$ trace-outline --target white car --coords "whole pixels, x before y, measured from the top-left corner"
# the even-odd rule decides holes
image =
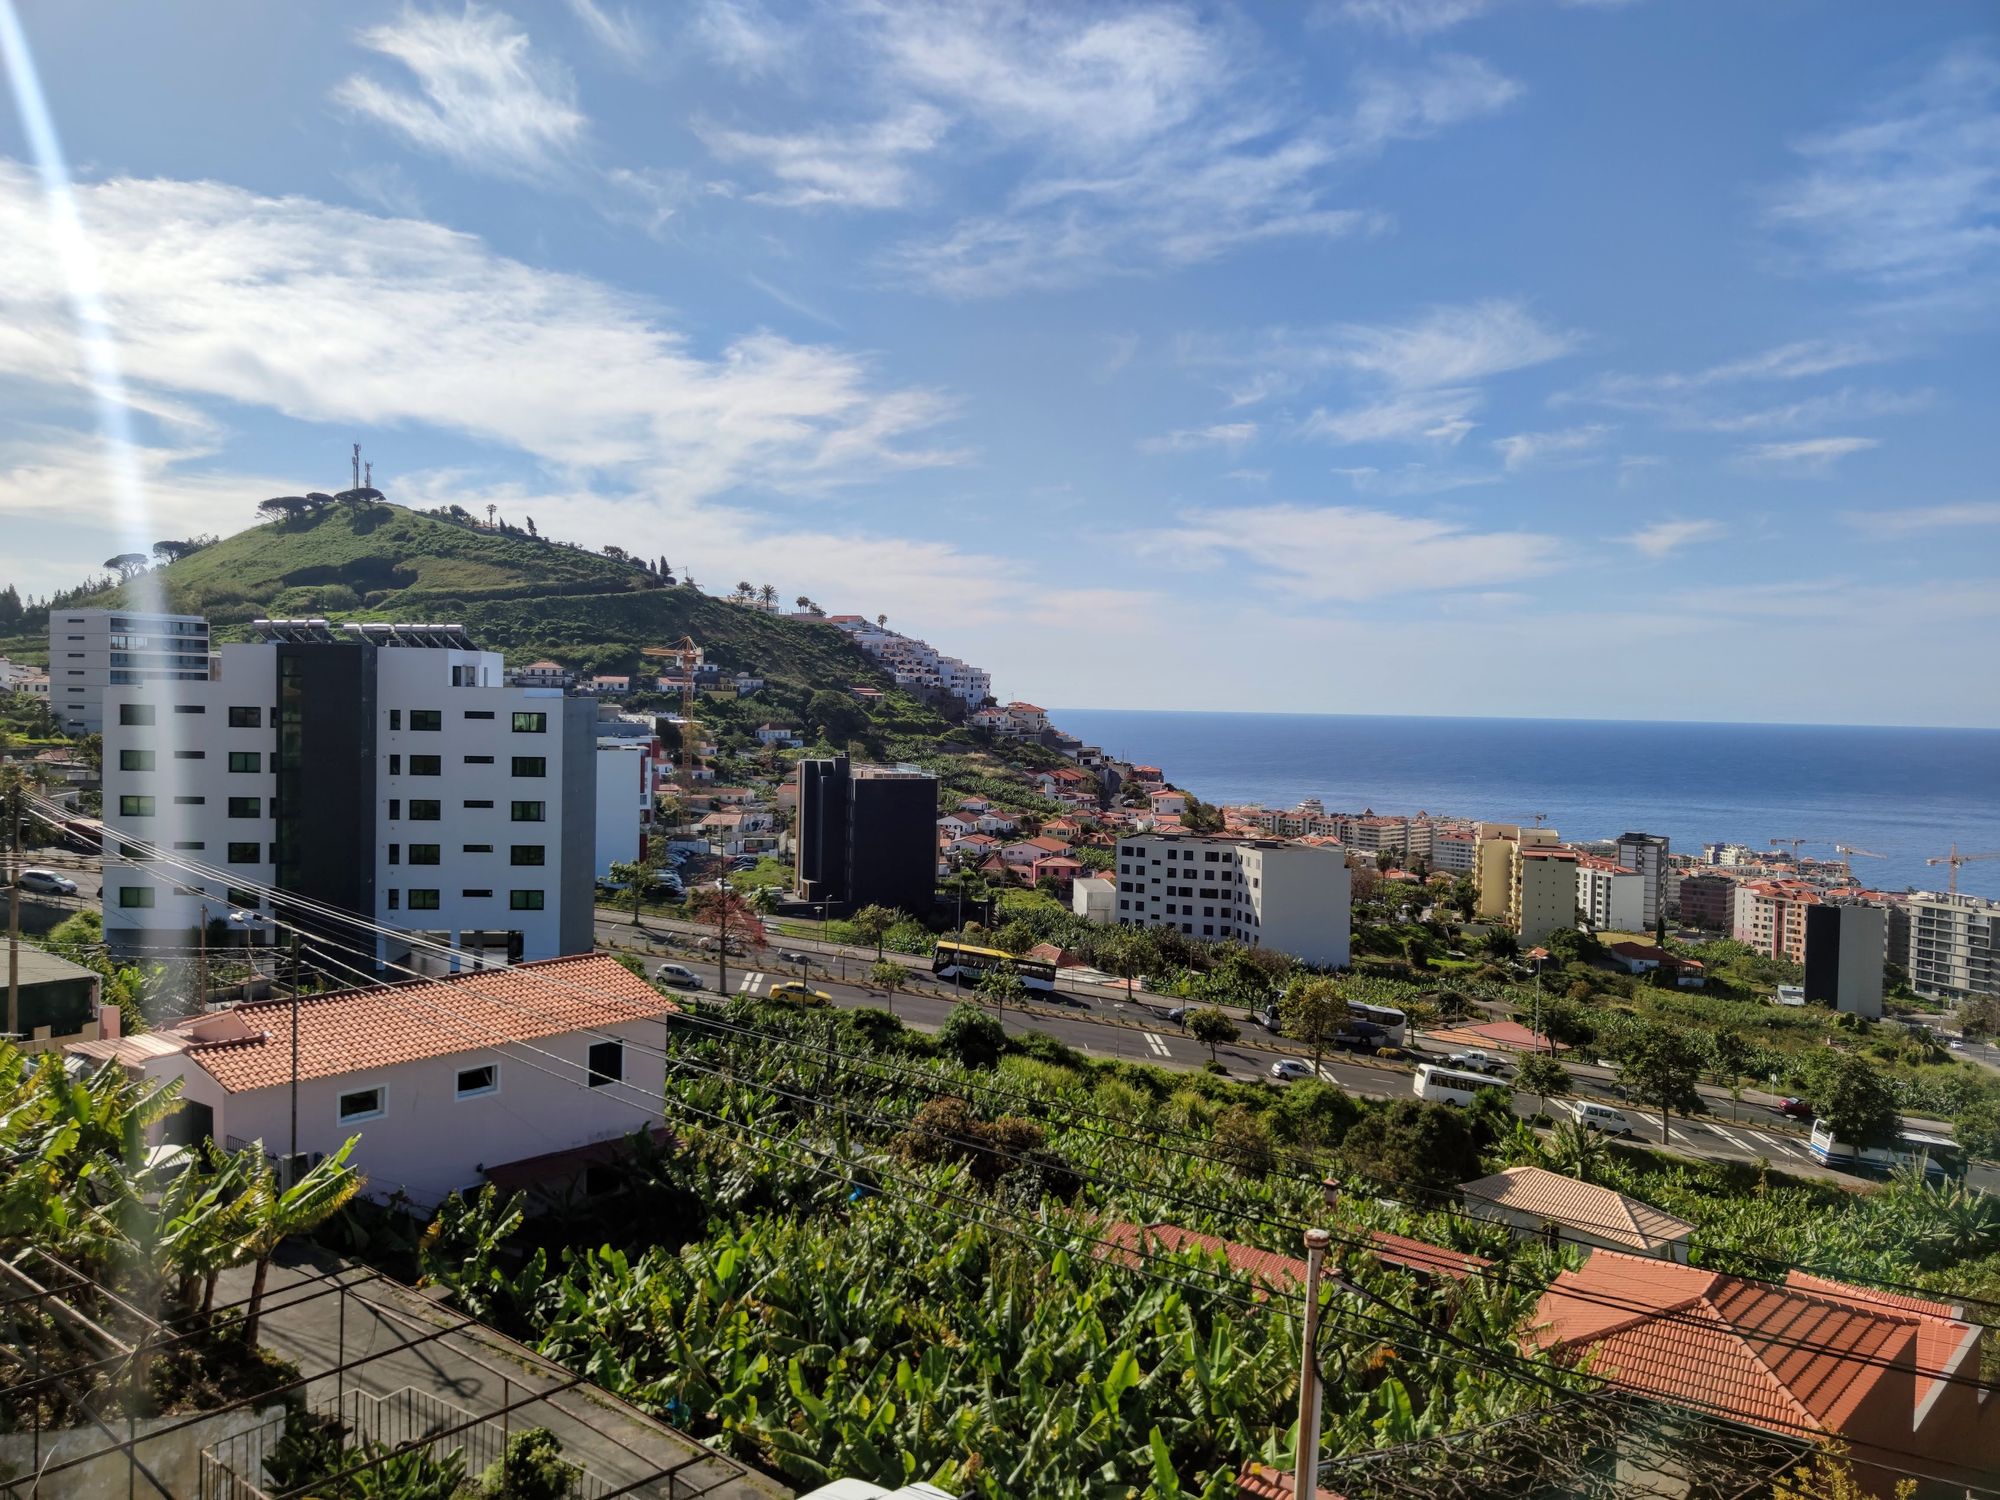
[[[1484,1051],[1475,1048],[1449,1055],[1447,1065],[1452,1068],[1492,1076],[1503,1076],[1510,1071],[1507,1062]]]
[[[16,882],[20,889],[48,894],[75,895],[79,889],[76,882],[51,870],[39,868],[30,868],[20,872]]]
[[[1571,1101],[1565,1107],[1582,1128],[1625,1137],[1635,1137],[1636,1130],[1630,1118],[1617,1108],[1589,1101]]]
[[[1271,1066],[1270,1073],[1272,1077],[1281,1081],[1288,1081],[1298,1078],[1309,1078],[1313,1076],[1313,1069],[1310,1063],[1294,1058],[1277,1059]]]

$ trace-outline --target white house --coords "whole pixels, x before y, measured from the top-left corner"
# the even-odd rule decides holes
[[[1116,881],[1107,874],[1076,877],[1071,886],[1071,903],[1073,913],[1096,925],[1108,925],[1115,919]]]
[[[803,745],[803,738],[792,727],[768,721],[756,728],[755,733],[758,742],[766,747],[797,748]]]
[[[1597,931],[1628,931],[1649,930],[1644,920],[1644,897],[1646,878],[1640,870],[1621,866],[1613,860],[1585,855],[1579,857],[1576,864],[1576,907]]]
[[[1687,1260],[1693,1225],[1628,1195],[1533,1166],[1517,1166],[1462,1185],[1459,1192],[1468,1213],[1505,1225],[1518,1237],[1556,1244],[1575,1244],[1682,1262]]]
[[[365,1193],[378,1201],[400,1191],[428,1210],[454,1190],[476,1189],[499,1167],[534,1159],[554,1171],[562,1154],[616,1139],[661,1119],[663,1022],[677,1007],[607,955],[587,955],[304,997],[297,1005],[297,1150],[305,1165],[359,1136],[352,1161],[366,1177]],[[234,1148],[260,1141],[266,1154],[282,1160],[292,1150],[293,1003],[277,1000],[240,1005],[133,1037],[71,1044],[65,1051],[84,1062],[114,1062],[145,1081],[181,1080],[185,1105],[159,1127],[164,1138],[187,1143],[208,1137]]]
[[[1185,814],[1187,802],[1186,795],[1178,790],[1168,789],[1160,789],[1149,793],[1150,811],[1156,815],[1177,817]]]

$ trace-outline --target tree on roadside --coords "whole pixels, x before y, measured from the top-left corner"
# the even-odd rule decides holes
[[[1664,1143],[1670,1140],[1670,1116],[1677,1111],[1685,1115],[1699,1107],[1700,1097],[1695,1086],[1702,1072],[1703,1052],[1689,1034],[1657,1024],[1638,1033],[1625,1047],[1619,1061],[1620,1081],[1633,1088],[1640,1098],[1660,1109]]]
[[[1097,952],[1097,961],[1099,966],[1112,975],[1126,982],[1128,1004],[1135,1003],[1135,980],[1146,973],[1148,954],[1133,929],[1114,930]]]
[[[1234,1021],[1217,1006],[1208,1006],[1193,1011],[1187,1018],[1188,1029],[1193,1038],[1209,1048],[1212,1064],[1219,1064],[1216,1052],[1218,1045],[1238,1041],[1241,1032]]]
[[[902,964],[883,958],[872,965],[868,972],[868,981],[871,987],[883,991],[889,1003],[890,1012],[894,1014],[894,995],[907,984],[909,973]]]
[[[1545,1053],[1535,1053],[1524,1059],[1513,1081],[1516,1091],[1535,1095],[1539,1099],[1538,1113],[1543,1111],[1551,1098],[1567,1095],[1571,1090],[1572,1081],[1568,1070],[1555,1058]]]
[[[614,861],[608,866],[607,875],[612,883],[621,887],[623,897],[629,901],[634,926],[639,925],[641,906],[654,872],[653,868],[640,861]]]
[[[877,949],[877,961],[882,960],[884,939],[888,930],[895,925],[898,913],[879,905],[868,905],[856,912],[851,920],[853,925],[865,940],[873,942]]]
[[[1284,1035],[1311,1049],[1315,1077],[1319,1075],[1323,1052],[1348,1022],[1347,1007],[1334,980],[1323,976],[1296,979],[1278,1003],[1278,1012]]]
[[[1010,971],[996,968],[986,971],[976,988],[976,992],[981,996],[992,1001],[997,1011],[1003,1014],[1010,1000],[1017,1008],[1025,1003],[1026,988],[1018,976]]]
[[[1005,1044],[1005,1033],[1000,1021],[976,1003],[968,1001],[955,1005],[936,1034],[937,1047],[967,1067],[984,1069],[996,1066]]]
[[[2000,996],[1982,995],[1969,997],[1961,1002],[1956,1014],[1961,1032],[1967,1037],[1976,1038],[1990,1037],[2000,1033]]]
[[[1896,1098],[1875,1066],[1852,1054],[1829,1054],[1826,1060],[1809,1069],[1808,1086],[1814,1110],[1839,1143],[1858,1149],[1887,1145],[1896,1135],[1899,1123]]]

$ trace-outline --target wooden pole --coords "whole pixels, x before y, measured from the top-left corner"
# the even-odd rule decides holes
[[[1301,1367],[1297,1444],[1293,1492],[1294,1500],[1313,1500],[1317,1493],[1317,1459],[1320,1425],[1320,1398],[1316,1357],[1316,1342],[1321,1318],[1319,1296],[1323,1261],[1331,1236],[1325,1229],[1309,1228],[1302,1235],[1307,1252],[1306,1302]]]

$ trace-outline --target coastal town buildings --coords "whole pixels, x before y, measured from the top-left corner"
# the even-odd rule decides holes
[[[1960,999],[1976,995],[2000,995],[2000,902],[1967,894],[1927,891],[1914,893],[1907,902],[1910,919],[1909,966],[1912,986],[1919,994],[1944,999]]]
[[[199,682],[211,672],[209,624],[202,616],[91,608],[51,610],[48,624],[50,705],[67,735],[78,736],[102,732],[107,689],[159,682]]]
[[[1801,964],[1805,961],[1805,911],[1820,900],[1820,891],[1815,887],[1792,879],[1742,880],[1733,892],[1732,936],[1761,955]]]
[[[976,710],[991,697],[991,674],[957,658],[941,653],[924,641],[888,629],[883,625],[859,615],[830,615],[825,622],[843,631],[862,649],[880,661],[899,686],[936,692],[957,699],[967,710]]]
[[[595,705],[551,689],[504,686],[500,654],[478,649],[454,627],[376,624],[337,626],[311,621],[257,621],[259,641],[222,647],[216,676],[109,686],[105,694],[103,928],[112,951],[184,942],[191,930],[233,910],[273,914],[262,888],[278,889],[276,914],[309,928],[326,925],[305,906],[291,909],[285,894],[411,932],[482,962],[551,957],[589,949],[596,814]],[[349,926],[333,922],[328,936],[339,943],[376,942],[384,962],[408,963],[412,945],[361,937]],[[201,877],[149,857],[144,845],[186,854],[219,874]]]
[[[1736,881],[1729,876],[1712,873],[1691,873],[1682,875],[1676,888],[1678,921],[1686,925],[1716,931],[1730,931],[1733,925]]]
[[[1517,844],[1511,866],[1513,877],[1507,918],[1522,945],[1538,944],[1559,928],[1575,928],[1578,906],[1577,852],[1552,843],[1548,844]]]
[[[1576,908],[1595,930],[1627,931],[1650,930],[1651,924],[1644,920],[1644,875],[1639,871],[1601,857],[1581,855],[1576,862]]]
[[[1350,959],[1351,877],[1340,850],[1269,839],[1235,839],[1180,833],[1150,833],[1120,838],[1117,847],[1117,922],[1145,927],[1170,926],[1189,936],[1210,940],[1230,939],[1285,951],[1313,964],[1342,968]]]
[[[1663,883],[1669,866],[1670,844],[1666,837],[1642,832],[1625,832],[1616,840],[1616,863],[1637,873],[1642,877],[1641,925],[1650,931],[1663,919],[1665,912]]]
[[[1846,1012],[1873,1018],[1882,1014],[1887,923],[1883,907],[1852,900],[1830,900],[1805,908],[1804,987],[1807,1002],[1827,1004]]]

